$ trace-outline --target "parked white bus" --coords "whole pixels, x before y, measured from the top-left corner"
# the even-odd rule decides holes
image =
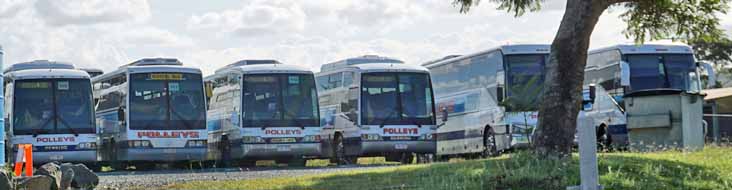
[[[204,160],[206,155],[206,138],[205,117],[206,107],[201,72],[198,68],[186,67],[176,59],[153,58],[140,60],[120,67],[116,70],[93,78],[97,118],[97,124],[100,130],[102,159],[116,169],[122,169],[131,164],[135,165],[137,169],[148,169],[154,166],[155,162],[168,162],[196,160]]]
[[[97,146],[98,138],[95,127],[90,77],[86,72],[76,69],[71,63],[56,62],[39,60],[15,64],[4,71],[5,87],[5,95],[8,99],[5,103],[4,117],[7,123],[8,149],[13,151],[6,155],[9,161],[15,160],[15,154],[18,144],[33,144],[33,163],[44,163],[52,161],[84,163],[95,170],[97,159]]]
[[[537,103],[543,84],[545,63],[548,59],[550,45],[506,45],[464,56],[450,56],[423,64],[430,70],[433,80],[434,89],[441,120],[445,121],[445,125],[438,129],[437,140],[437,156],[442,159],[451,156],[480,154],[484,156],[497,155],[502,151],[517,146],[523,146],[528,145],[537,121]]]
[[[399,161],[403,163],[412,163],[417,153],[418,162],[427,161],[430,155],[435,154],[435,145],[434,132],[436,131],[433,93],[429,73],[424,67],[405,64],[399,60],[376,56],[363,56],[343,60],[323,65],[320,72],[316,74],[316,79],[320,100],[323,130],[323,153],[325,157],[330,157],[332,162],[340,164],[355,164],[359,156],[385,156],[387,161]]]
[[[710,65],[695,62],[693,51],[689,46],[681,44],[672,45],[646,44],[644,45],[618,45],[591,51],[588,55],[584,84],[593,88],[585,87],[585,110],[592,110],[587,113],[585,118],[592,120],[593,126],[597,127],[598,144],[605,147],[613,146],[624,147],[629,145],[628,129],[633,128],[648,131],[652,128],[660,129],[675,126],[683,121],[685,126],[688,118],[698,128],[702,126],[701,93],[700,71],[703,66],[713,82],[714,75]],[[668,97],[680,94],[691,97],[687,99],[700,99],[697,103],[680,106]],[[657,143],[648,138],[646,143]]]
[[[238,160],[239,164],[251,166],[255,165],[257,160],[274,160],[278,163],[287,163],[292,166],[305,166],[307,159],[321,157],[320,136],[321,128],[319,123],[318,100],[313,72],[307,69],[291,65],[282,64],[274,60],[243,60],[224,67],[216,71],[214,75],[206,77],[206,88],[211,90],[211,94],[208,113],[209,149],[214,159],[221,159],[226,161],[225,157]]]

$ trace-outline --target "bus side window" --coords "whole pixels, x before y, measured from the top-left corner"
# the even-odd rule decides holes
[[[353,77],[354,73],[352,72],[344,72],[343,75],[343,86],[348,87],[353,84]]]

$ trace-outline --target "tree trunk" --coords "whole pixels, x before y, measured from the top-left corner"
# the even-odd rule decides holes
[[[565,156],[570,154],[576,127],[576,121],[578,112],[581,106],[582,95],[581,94],[587,55],[591,34],[600,16],[610,3],[603,0],[567,0],[565,12],[558,31],[552,44],[549,61],[546,67],[546,76],[539,110],[538,127],[533,135],[535,151],[542,155],[554,155]]]

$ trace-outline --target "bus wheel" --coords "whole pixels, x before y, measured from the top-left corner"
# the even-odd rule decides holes
[[[420,164],[430,163],[434,161],[434,155],[432,154],[417,154],[417,163]]]
[[[307,163],[307,160],[305,159],[299,158],[295,158],[293,159],[289,159],[287,163],[289,167],[305,167]]]
[[[238,163],[239,166],[242,167],[248,167],[246,168],[252,167],[256,167],[257,160],[240,160]]]
[[[483,143],[484,147],[482,153],[481,151],[481,156],[485,158],[490,157],[496,156],[499,154],[497,148],[496,144],[495,135],[492,129],[491,128],[487,128],[484,133],[483,139]]]
[[[155,163],[147,162],[139,162],[134,164],[135,170],[140,171],[147,171],[154,170],[156,165]]]
[[[343,138],[341,134],[337,134],[334,139],[333,150],[333,156],[334,160],[337,165],[341,165],[356,164],[355,159],[357,157],[350,157],[346,155],[346,149]]]
[[[412,164],[414,162],[414,158],[415,158],[414,154],[410,153],[403,153],[401,156],[400,163],[403,164]]]
[[[601,124],[598,128],[597,133],[597,143],[599,150],[610,151],[611,149],[612,139],[608,132],[608,128],[605,124]]]

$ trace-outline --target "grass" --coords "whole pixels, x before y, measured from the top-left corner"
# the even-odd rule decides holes
[[[230,181],[200,181],[166,186],[161,189],[273,189],[280,190],[303,189],[564,189],[568,186],[579,184],[578,156],[566,159],[543,159],[526,152],[520,152],[500,157],[481,160],[473,160],[423,165],[410,165],[394,167],[292,177]],[[702,151],[689,153],[674,151],[651,153],[604,153],[599,155],[600,180],[605,189],[732,189],[732,147],[708,147]]]

